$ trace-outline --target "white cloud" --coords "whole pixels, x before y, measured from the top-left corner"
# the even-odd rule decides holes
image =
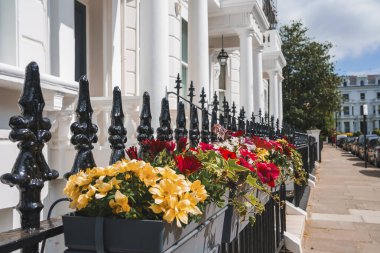
[[[362,54],[372,52],[380,48],[380,0],[278,0],[278,9],[280,25],[288,24],[292,20],[301,20],[304,25],[309,28],[309,36],[319,41],[329,41],[334,45],[333,54],[336,60],[340,60],[349,57],[355,58],[361,56]]]

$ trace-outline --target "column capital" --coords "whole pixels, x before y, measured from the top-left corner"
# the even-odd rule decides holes
[[[244,36],[249,37],[253,37],[254,32],[253,29],[249,28],[238,28],[240,29],[236,29],[237,34],[238,32],[239,37],[243,37]]]
[[[262,44],[258,44],[254,43],[253,48],[253,52],[262,53],[263,53],[264,49],[264,45]]]

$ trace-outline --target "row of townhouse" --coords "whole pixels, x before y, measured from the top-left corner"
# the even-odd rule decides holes
[[[282,69],[286,63],[281,50],[281,41],[276,26],[276,4],[271,0],[63,0],[0,0],[0,151],[2,163],[0,174],[10,172],[18,153],[16,145],[8,140],[10,129],[8,125],[9,117],[20,114],[17,102],[23,86],[25,66],[32,60],[38,63],[41,75],[41,83],[45,100],[45,113],[52,122],[52,138],[44,150],[49,166],[60,172],[60,178],[46,184],[41,195],[45,206],[42,217],[46,217],[46,210],[52,202],[61,197],[65,181],[62,176],[71,168],[76,152],[70,142],[70,125],[75,119],[74,111],[80,75],[86,74],[90,83],[93,110],[93,122],[99,126],[98,139],[93,152],[98,165],[103,166],[108,163],[110,151],[107,129],[110,124],[109,114],[111,109],[112,91],[115,86],[119,86],[122,92],[125,115],[125,125],[128,131],[128,146],[136,143],[136,131],[142,92],[147,91],[151,94],[152,124],[157,127],[161,100],[165,95],[165,91],[174,91],[176,77],[179,72],[182,79],[183,95],[187,94],[186,90],[193,80],[197,97],[204,86],[209,102],[215,92],[230,103],[235,102],[238,108],[243,106],[248,115],[267,112],[282,122]],[[0,231],[19,227],[19,216],[15,208],[18,202],[18,190],[0,183],[1,202],[0,207]],[[47,252],[63,252],[62,240],[58,239],[48,245]],[[171,111],[175,116],[176,106],[176,97],[169,97]],[[69,211],[63,204],[55,209],[54,214],[61,214]],[[224,64],[218,56],[223,48],[228,55]]]

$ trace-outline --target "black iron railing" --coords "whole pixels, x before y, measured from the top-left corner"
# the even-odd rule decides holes
[[[40,193],[45,181],[54,179],[58,177],[58,172],[50,169],[45,160],[42,151],[44,144],[50,140],[51,135],[49,131],[51,125],[49,119],[42,117],[44,102],[40,85],[39,72],[37,64],[32,62],[27,66],[24,87],[19,103],[21,109],[21,116],[15,116],[10,119],[11,133],[9,138],[13,141],[19,141],[20,154],[11,172],[0,177],[2,182],[11,186],[16,185],[20,192],[20,203],[16,206],[21,215],[21,228],[2,233],[0,233],[0,252],[8,252],[18,249],[23,253],[35,253],[39,252],[38,244],[45,239],[53,237],[63,232],[61,218],[40,221],[40,212],[43,207],[40,198]],[[239,130],[265,138],[274,139],[286,136],[292,143],[299,144],[306,139],[285,123],[281,129],[279,120],[266,114],[252,115],[250,119],[246,119],[244,108],[240,108],[239,116],[234,102],[231,107],[225,98],[220,106],[216,93],[213,98],[211,114],[207,109],[206,102],[206,95],[203,89],[200,95],[200,105],[193,103],[194,96],[194,87],[190,85],[188,99],[180,96],[181,80],[178,75],[176,82],[176,93],[170,92],[166,95],[175,95],[177,99],[176,129],[171,129],[171,119],[169,111],[169,103],[167,97],[163,98],[161,107],[160,122],[157,132],[156,138],[161,140],[170,141],[174,139],[178,141],[184,137],[189,138],[191,146],[196,146],[200,140],[204,142],[217,142],[217,136],[210,131],[210,127],[218,123],[232,131]],[[286,218],[284,202],[286,198],[286,192],[285,185],[281,185],[278,193],[281,200],[281,205],[271,200],[266,204],[266,209],[261,216],[256,217],[257,221],[254,226],[247,226],[232,243],[223,245],[223,249],[227,252],[276,252],[283,244],[283,236],[286,229]],[[97,142],[97,134],[98,128],[92,121],[92,110],[89,91],[89,83],[86,77],[82,77],[79,81],[78,101],[76,111],[76,120],[71,126],[72,135],[71,142],[77,151],[71,170],[64,175],[65,179],[79,171],[96,165],[92,152],[93,144]],[[116,87],[113,93],[113,105],[111,115],[111,125],[109,129],[109,141],[111,145],[110,164],[123,158],[127,132],[124,126],[124,116],[122,107],[120,90]],[[154,130],[151,124],[152,116],[150,110],[150,96],[146,91],[143,95],[143,102],[140,113],[140,123],[137,129],[137,139],[140,144],[145,140],[154,138]],[[190,104],[190,119],[189,130],[187,128],[184,102]],[[302,154],[305,161],[305,170],[310,173],[309,152]],[[198,118],[198,111],[201,111],[201,123]],[[239,251],[230,251],[234,248]]]

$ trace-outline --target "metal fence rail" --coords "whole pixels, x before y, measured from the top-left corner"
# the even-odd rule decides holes
[[[51,136],[49,130],[51,126],[49,119],[42,117],[44,102],[40,83],[38,65],[33,62],[27,66],[24,87],[19,103],[21,109],[21,115],[12,117],[10,121],[11,130],[10,139],[15,142],[19,141],[20,154],[11,172],[1,176],[1,182],[13,186],[17,186],[20,192],[20,202],[16,207],[21,215],[21,229],[0,233],[0,252],[8,252],[18,249],[23,253],[39,253],[39,243],[47,238],[53,237],[63,232],[60,218],[40,222],[40,213],[43,208],[40,194],[45,181],[52,180],[58,177],[58,172],[50,169],[46,162],[42,152],[45,143],[49,141]],[[234,102],[230,108],[228,101],[224,99],[221,106],[215,93],[212,105],[212,113],[207,112],[206,95],[203,90],[200,95],[200,107],[192,102],[195,96],[192,84],[189,89],[189,99],[185,99],[180,96],[181,82],[179,75],[176,82],[176,93],[170,93],[177,96],[177,105],[176,128],[171,130],[171,121],[167,96],[162,99],[160,125],[157,129],[156,139],[168,141],[174,140],[178,141],[183,137],[188,137],[191,146],[195,146],[200,142],[213,142],[217,141],[215,134],[211,133],[210,127],[218,123],[232,131],[241,130],[262,137],[273,139],[285,136],[293,143],[297,145],[304,142],[305,134],[299,134],[286,124],[281,129],[279,121],[268,115],[252,115],[250,119],[246,119],[244,108],[240,108],[239,115]],[[257,221],[254,226],[248,225],[232,243],[223,245],[224,252],[278,252],[283,244],[283,235],[286,228],[286,215],[284,206],[269,200],[262,215],[256,217]],[[76,120],[71,126],[72,135],[71,141],[77,152],[72,168],[63,176],[67,178],[73,174],[90,167],[96,166],[96,161],[92,154],[93,144],[97,142],[97,134],[98,128],[92,121],[93,111],[91,105],[88,80],[83,76],[79,82],[78,101],[76,111]],[[111,145],[110,164],[125,157],[124,150],[127,139],[121,100],[121,91],[116,87],[113,93],[113,105],[111,115],[111,125],[109,129],[109,141]],[[154,138],[154,130],[151,125],[150,98],[149,93],[144,93],[137,138],[140,144],[145,140]],[[304,161],[305,170],[309,173],[311,164],[307,161],[314,161],[316,156],[310,158],[317,150],[316,145],[310,146],[305,151],[299,148]],[[190,127],[187,129],[184,101],[190,105]],[[278,193],[282,202],[286,200],[286,192],[285,185],[281,185]],[[202,115],[199,123],[198,111]]]

